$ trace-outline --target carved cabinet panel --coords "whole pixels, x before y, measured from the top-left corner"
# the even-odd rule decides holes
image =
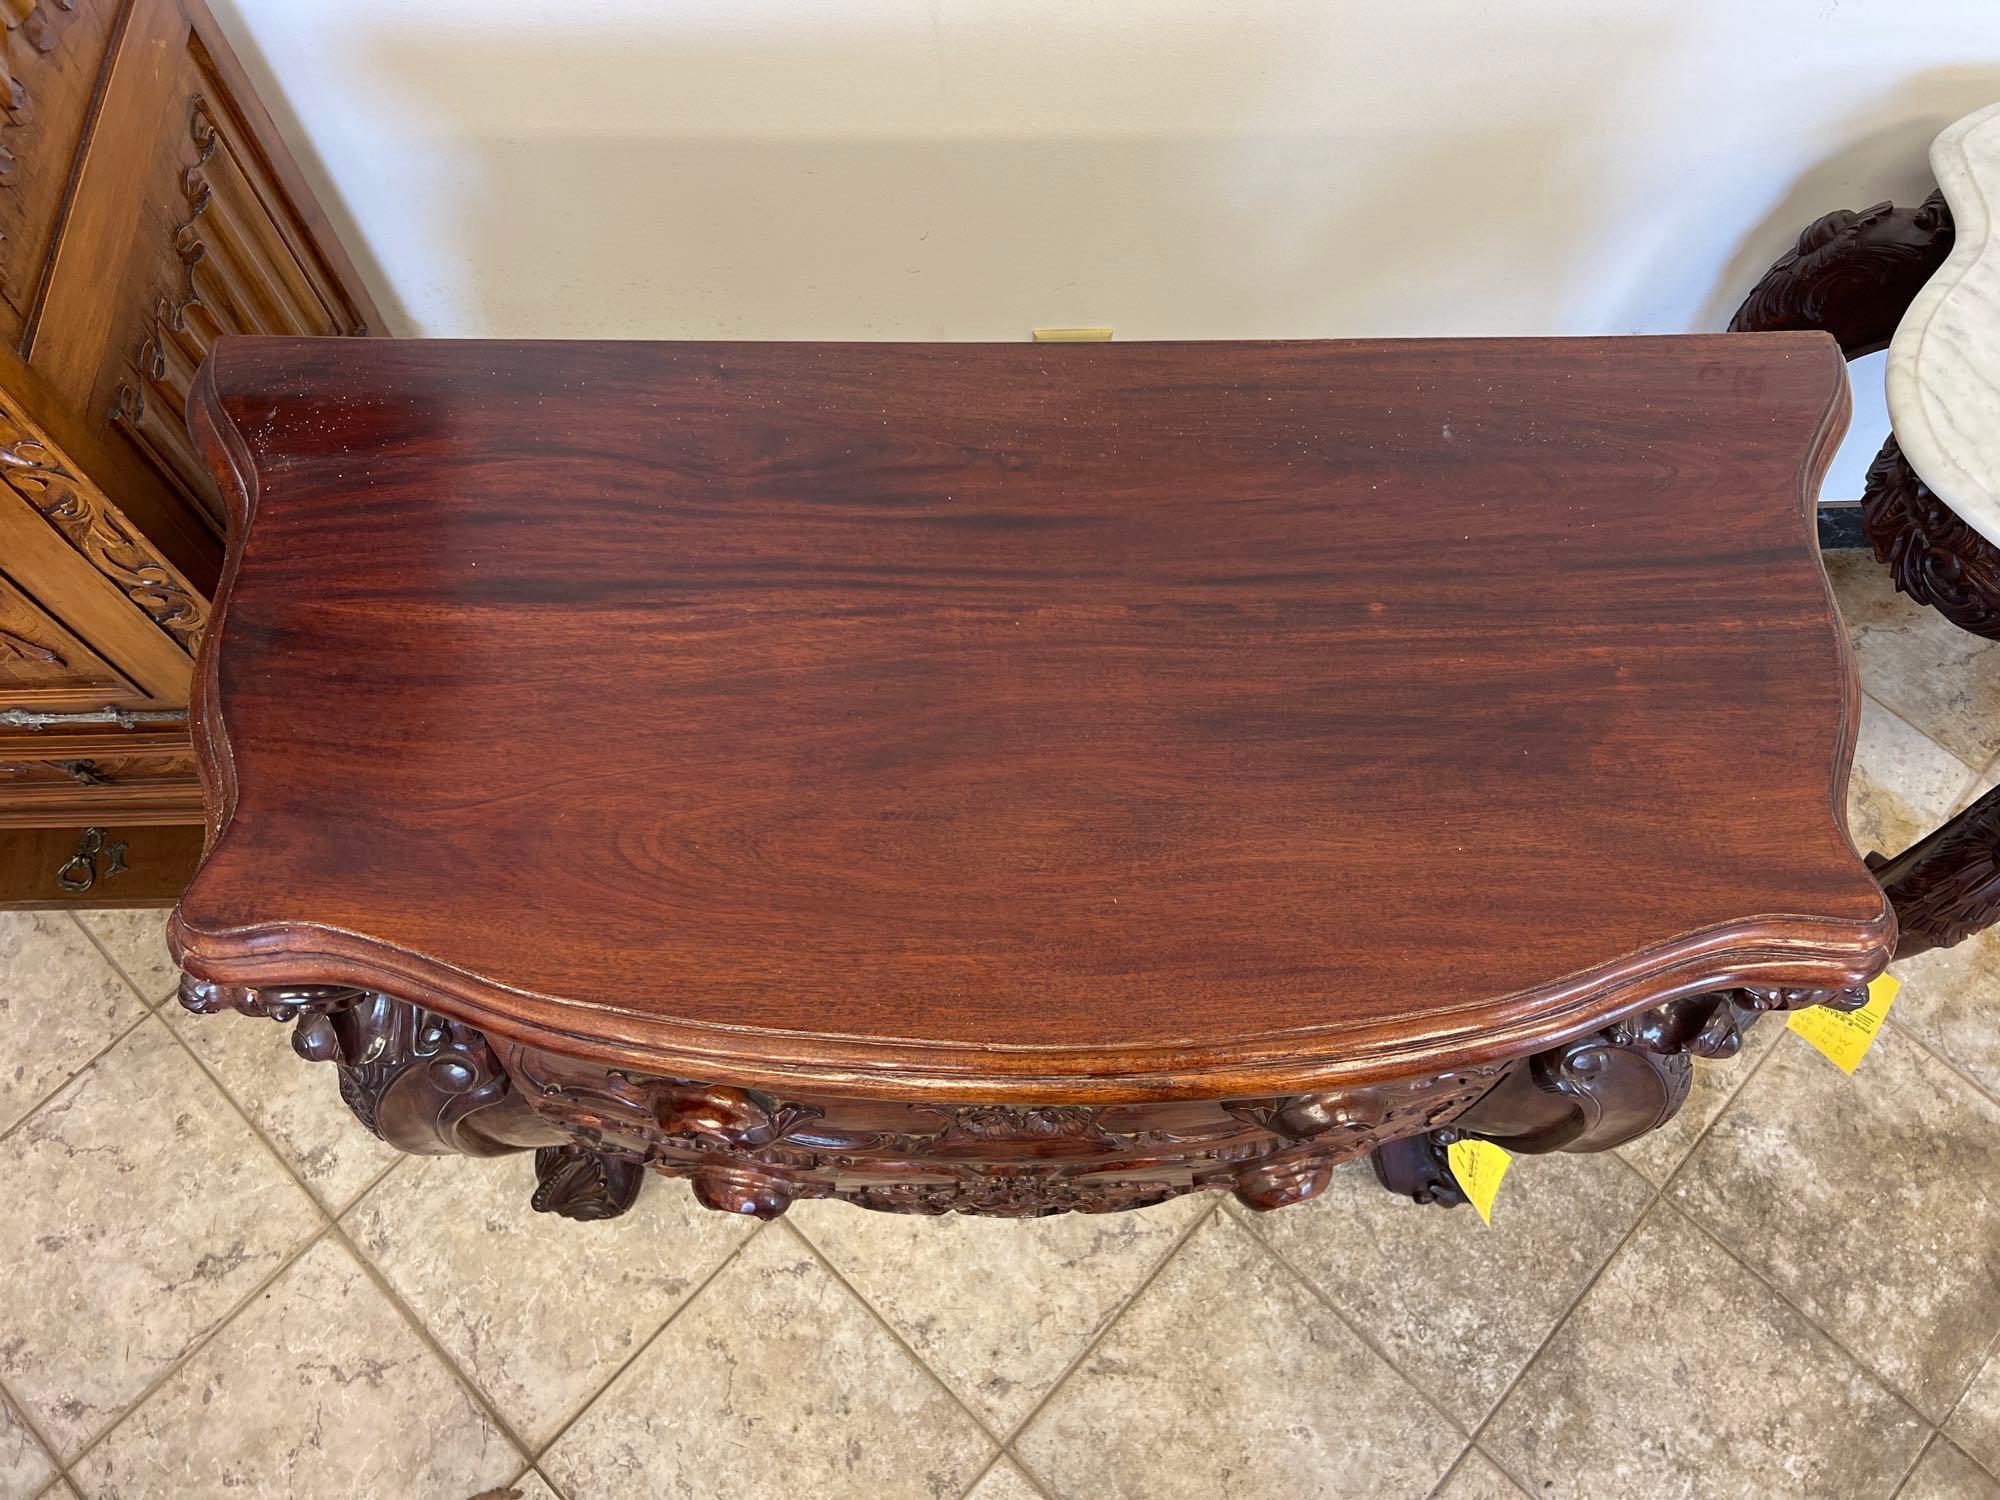
[[[132,690],[114,669],[4,574],[0,572],[0,689],[12,701],[50,705],[120,699]]]
[[[359,335],[380,317],[202,0],[0,0],[0,767],[0,828],[198,823],[201,803],[185,728],[194,664],[222,557],[222,526],[212,479],[187,442],[183,409],[193,373],[217,336],[236,333]],[[19,887],[20,861],[11,861],[0,904],[55,895],[54,864]]]

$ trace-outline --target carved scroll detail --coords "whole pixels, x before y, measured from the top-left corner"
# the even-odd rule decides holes
[[[209,613],[206,601],[91,487],[77,478],[62,459],[12,411],[0,408],[0,479],[38,511],[70,546],[125,592],[126,596],[190,655],[196,650]]]
[[[877,1210],[1021,1217],[1063,1212],[1104,1212],[1156,1202],[1199,1188],[1225,1188],[1260,1210],[1302,1200],[1323,1188],[1334,1165],[1385,1139],[1447,1121],[1473,1103],[1508,1070],[1504,1063],[1433,1077],[1294,1096],[1176,1107],[1160,1115],[1143,1106],[949,1104],[785,1100],[760,1091],[633,1074],[510,1044],[503,1059],[535,1110],[593,1153],[688,1178],[699,1201],[723,1210],[772,1218],[800,1197],[836,1197]]]
[[[189,102],[189,133],[195,149],[195,160],[180,173],[184,213],[172,230],[169,241],[179,268],[179,284],[158,301],[153,323],[133,354],[134,378],[116,386],[109,420],[135,427],[145,419],[148,386],[165,378],[169,368],[162,341],[167,333],[185,333],[188,313],[201,302],[194,271],[208,252],[196,226],[214,199],[203,172],[220,144],[220,135],[210,114],[206,100],[197,93]]]
[[[1868,469],[1861,507],[1863,528],[1878,562],[1887,566],[1894,586],[1912,599],[1932,607],[1965,630],[1989,639],[2000,639],[2000,550],[1965,522],[1928,488],[1904,458],[1896,438],[1891,434]]]
[[[1600,1151],[1617,1146],[1665,1125],[1685,1103],[1692,1081],[1692,1058],[1727,1059],[1740,1049],[1743,1033],[1762,1013],[1823,1004],[1850,1010],[1865,1002],[1865,989],[1757,988],[1728,990],[1679,998],[1624,1018],[1599,1031],[1532,1057],[1442,1128],[1384,1143],[1373,1152],[1373,1165],[1383,1185],[1418,1202],[1454,1206],[1466,1199],[1448,1170],[1444,1148],[1462,1136],[1492,1140],[1517,1153]]]
[[[1860,211],[1838,210],[1813,221],[1800,235],[1793,249],[1773,264],[1732,317],[1729,331],[1823,330],[1833,335],[1849,360],[1885,348],[1912,299],[1949,255],[1954,239],[1953,221],[1940,191],[1933,193],[1914,209],[1900,209],[1885,201]]]
[[[271,986],[255,990],[183,977],[180,1002],[193,1012],[207,1014],[226,1009],[294,1024],[293,1048],[305,1060],[336,1063],[342,1098],[365,1126],[390,1144],[414,1154],[496,1155],[551,1141],[556,1137],[526,1112],[486,1038],[471,1026],[378,993],[346,986]]]
[[[1877,877],[1896,912],[1900,932],[1895,956],[1900,959],[1933,950],[1953,947],[2000,919],[2000,788],[1995,788],[1894,859],[1870,859]]]
[[[536,1212],[551,1212],[576,1221],[597,1221],[616,1217],[631,1209],[646,1175],[642,1166],[573,1143],[539,1148],[534,1161],[539,1182],[530,1202]]]

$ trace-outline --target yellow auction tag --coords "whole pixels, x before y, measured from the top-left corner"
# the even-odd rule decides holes
[[[1448,1143],[1446,1150],[1448,1166],[1469,1201],[1489,1228],[1492,1222],[1492,1209],[1503,1178],[1513,1158],[1504,1148],[1487,1141],[1475,1139],[1460,1139]]]
[[[1871,1046],[1900,987],[1900,981],[1885,973],[1869,983],[1867,1003],[1857,1010],[1843,1013],[1819,1005],[1791,1013],[1787,1025],[1851,1076]]]

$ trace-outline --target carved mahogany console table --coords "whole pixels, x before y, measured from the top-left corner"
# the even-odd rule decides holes
[[[770,1216],[801,1196],[925,1214],[1122,1210],[1211,1186],[1267,1209],[1313,1196],[1336,1163],[1370,1151],[1386,1184],[1425,1201],[1455,1199],[1438,1147],[1456,1130],[1531,1151],[1604,1149],[1664,1123],[1687,1094],[1690,1055],[1725,1056],[1763,1010],[1854,1001],[1904,929],[1906,943],[1950,942],[1991,913],[1991,846],[1952,828],[1873,875],[1848,843],[1841,814],[1858,694],[1807,519],[1847,398],[1838,350],[1823,334],[1618,340],[1051,346],[221,342],[200,379],[191,426],[233,503],[228,566],[200,663],[196,736],[211,823],[205,860],[170,926],[189,1006],[287,1020],[366,1126],[410,1152],[536,1152],[535,1207],[590,1219],[623,1211],[647,1168],[686,1179],[710,1207]]]

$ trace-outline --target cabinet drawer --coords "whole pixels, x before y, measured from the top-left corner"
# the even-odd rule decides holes
[[[0,826],[42,826],[65,821],[96,821],[109,818],[138,823],[186,823],[201,818],[200,787],[191,751],[174,754],[101,754],[56,760],[0,759]]]
[[[203,830],[189,825],[129,825],[120,823],[11,831],[0,843],[0,908],[121,907],[168,907],[177,900],[199,862]]]

